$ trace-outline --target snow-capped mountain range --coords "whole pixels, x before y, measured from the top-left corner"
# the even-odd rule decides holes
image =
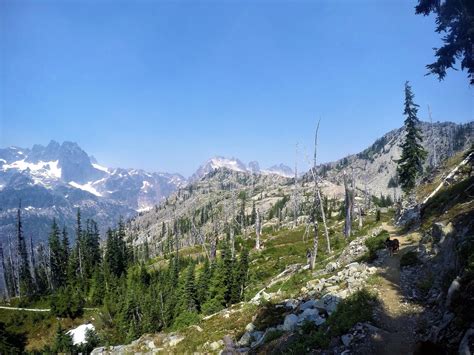
[[[84,219],[93,218],[104,228],[115,225],[120,215],[126,219],[140,211],[150,209],[170,194],[186,184],[186,179],[178,174],[152,173],[136,169],[108,168],[98,164],[96,160],[81,149],[76,143],[68,142],[58,143],[52,140],[47,146],[35,145],[30,149],[15,147],[0,149],[0,241],[4,241],[8,235],[14,235],[14,228],[16,220],[16,210],[21,200],[23,211],[25,232],[35,238],[43,239],[47,237],[52,219],[55,218],[72,232],[77,208],[81,209]]]
[[[188,182],[203,178],[208,173],[221,168],[242,172],[251,172],[261,174],[276,174],[286,176],[292,176],[291,169],[283,165],[275,166],[261,171],[257,162],[252,162],[247,166],[238,159],[217,157],[208,160],[188,180],[179,174],[148,172],[138,169],[109,168],[98,163],[94,157],[89,155],[75,143],[71,142],[60,143],[52,141],[46,146],[36,144],[31,148],[11,147],[0,149],[0,241],[5,240],[5,235],[13,235],[16,219],[16,210],[21,200],[23,211],[25,231],[29,233],[35,238],[45,239],[48,234],[52,219],[56,218],[72,232],[77,208],[81,209],[84,218],[93,218],[104,228],[114,225],[120,216],[127,218],[152,208],[178,189],[185,186]]]

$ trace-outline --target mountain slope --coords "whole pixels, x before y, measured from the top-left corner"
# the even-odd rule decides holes
[[[343,172],[351,173],[353,170],[357,188],[363,191],[366,184],[370,194],[377,196],[381,194],[385,195],[394,193],[400,197],[400,189],[390,184],[390,180],[396,181],[396,161],[400,158],[401,152],[400,145],[404,137],[404,127],[391,131],[375,141],[372,145],[360,153],[348,156],[334,162],[318,165],[318,172],[323,178],[337,184],[343,184]],[[438,163],[453,155],[457,152],[466,149],[474,140],[474,122],[459,124],[448,122],[430,124],[426,122],[421,122],[421,127],[423,139],[423,145],[428,153],[424,168],[429,169],[431,164],[434,160],[436,151],[436,159]]]

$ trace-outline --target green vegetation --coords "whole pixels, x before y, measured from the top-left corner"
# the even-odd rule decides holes
[[[38,285],[31,295],[13,298],[10,304],[30,307],[51,308],[51,313],[33,313],[14,318],[6,312],[0,312],[0,319],[5,322],[5,329],[15,335],[24,334],[28,351],[51,351],[56,348],[65,351],[69,346],[63,330],[90,321],[92,313],[97,332],[90,341],[97,345],[111,345],[128,343],[145,333],[177,331],[192,336],[182,343],[191,347],[182,349],[196,349],[203,335],[190,331],[195,324],[220,327],[233,334],[234,324],[223,324],[222,317],[217,316],[209,320],[203,320],[204,316],[212,314],[254,296],[256,292],[267,286],[271,279],[291,264],[306,264],[306,250],[312,246],[312,232],[305,236],[306,225],[293,229],[276,227],[269,229],[262,235],[263,249],[257,252],[253,250],[255,237],[251,235],[246,238],[237,234],[235,238],[235,253],[233,257],[228,240],[220,240],[217,245],[217,257],[210,262],[201,246],[197,245],[175,251],[174,237],[169,237],[169,227],[163,228],[164,243],[162,256],[150,258],[150,246],[132,249],[126,239],[124,222],[120,222],[117,228],[108,230],[104,245],[100,247],[97,224],[91,220],[82,221],[80,211],[78,211],[75,237],[77,242],[70,247],[68,235],[53,221],[49,238],[51,253],[41,254],[34,264]],[[328,258],[334,258],[351,240],[366,233],[377,224],[374,216],[366,216],[364,228],[355,228],[355,234],[349,239],[344,239],[336,218],[327,220],[333,253],[329,256],[325,238],[320,237],[316,268],[324,268]],[[310,271],[299,271],[272,286],[267,292],[281,292],[281,296],[297,295],[301,289],[312,276]],[[275,307],[269,305],[263,309],[258,322],[260,327],[280,324],[283,320],[281,310],[275,311]],[[249,323],[257,310],[246,304],[239,312],[244,315],[235,322]],[[213,217],[203,208],[196,212],[196,223]],[[275,212],[281,211],[287,201],[285,197],[277,202]],[[51,267],[51,278],[44,278],[46,267]],[[6,278],[13,274],[13,268],[6,268]],[[176,225],[177,230],[186,227],[187,221]],[[10,277],[13,294],[16,286],[14,278]],[[251,213],[244,223],[251,222]],[[98,309],[91,313],[86,307]],[[208,336],[201,344],[212,337]]]
[[[474,23],[472,19],[474,16],[474,11],[472,3],[461,1],[452,1],[440,3],[438,0],[419,0],[416,10],[416,14],[421,14],[426,16],[433,12],[436,16],[436,32],[445,34],[442,36],[443,44],[440,48],[434,48],[436,58],[435,62],[426,66],[430,74],[436,75],[439,80],[443,80],[448,69],[453,69],[456,62],[460,61],[462,70],[467,70],[471,85],[474,85],[474,64],[472,58],[472,49],[474,45],[472,35],[474,31]]]
[[[419,263],[418,255],[416,251],[409,251],[402,255],[402,256],[400,259],[400,267],[413,266]]]
[[[385,230],[383,230],[375,236],[370,238],[366,239],[365,244],[367,246],[368,250],[360,259],[359,261],[372,262],[377,259],[377,251],[381,249],[385,248],[385,242],[388,237],[389,237],[389,233]]]
[[[368,291],[364,289],[353,294],[339,304],[336,310],[321,327],[317,328],[308,324],[303,326],[304,334],[300,335],[290,346],[286,353],[297,354],[305,353],[312,349],[324,349],[328,347],[331,338],[341,336],[354,326],[358,322],[372,321],[374,308],[377,304],[378,300],[376,296]]]
[[[405,102],[404,115],[406,115],[405,123],[405,128],[406,134],[405,139],[401,146],[402,150],[401,158],[398,161],[398,167],[397,169],[400,185],[405,193],[408,193],[414,189],[417,177],[422,173],[422,166],[427,154],[422,145],[422,140],[421,131],[419,127],[419,120],[417,116],[418,109],[418,105],[413,102],[414,95],[408,81],[405,84]]]
[[[446,211],[450,211],[454,206],[461,207],[465,203],[472,203],[472,192],[474,184],[474,175],[445,188],[441,189],[437,194],[428,201],[421,211],[422,223],[426,226],[430,227],[434,218],[444,215]]]

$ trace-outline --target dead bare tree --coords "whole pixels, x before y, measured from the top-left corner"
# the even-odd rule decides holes
[[[433,148],[432,146],[433,152],[433,154],[431,162],[431,167],[434,168],[438,165],[437,158],[436,143],[434,135],[434,131],[433,127],[432,116],[430,107],[428,104],[428,111],[430,123],[431,133],[431,137]]]
[[[316,172],[317,160],[317,152],[318,134],[320,121],[319,119],[317,126],[315,134],[315,144],[313,160],[313,166],[311,170],[314,183],[315,195],[315,204],[319,205],[319,207],[323,223],[325,234],[327,246],[328,253],[331,253],[330,241],[327,226],[324,208],[322,201],[320,189]],[[317,224],[317,218],[316,220],[316,226]]]
[[[298,171],[297,167],[298,151],[298,144],[296,144],[295,168],[294,173],[295,171],[294,180],[293,197],[293,201],[294,213],[293,211],[294,217],[294,223],[293,228],[296,228],[298,223],[298,212],[299,208],[298,199]]]
[[[256,236],[256,243],[255,248],[256,250],[260,250],[260,243],[261,225],[260,212],[258,208],[256,210],[256,220],[255,224]]]
[[[353,188],[349,183],[347,174],[345,170],[344,169],[343,177],[344,181],[345,193],[345,211],[346,215],[345,220],[344,234],[346,238],[351,237],[352,225],[353,202],[354,201],[353,197],[354,193]]]
[[[313,209],[312,217],[311,218],[313,226],[314,233],[313,240],[313,249],[311,252],[310,266],[312,270],[314,270],[316,263],[317,254],[319,241],[318,232],[317,206],[315,206],[319,203],[315,200],[315,205]]]

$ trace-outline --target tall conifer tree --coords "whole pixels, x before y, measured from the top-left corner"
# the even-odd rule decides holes
[[[413,102],[414,95],[408,81],[405,84],[405,94],[404,115],[406,116],[405,123],[405,128],[406,134],[405,139],[401,146],[402,150],[401,158],[398,161],[398,166],[397,170],[400,184],[404,192],[408,194],[415,186],[417,177],[422,173],[422,166],[427,154],[422,145],[421,144],[422,140],[421,131],[419,127],[419,120],[417,117],[418,105]]]

